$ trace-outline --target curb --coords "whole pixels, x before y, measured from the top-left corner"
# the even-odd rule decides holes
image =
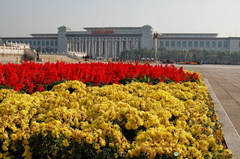
[[[218,99],[210,84],[207,79],[208,78],[204,78],[204,81],[206,85],[207,86],[211,96],[213,100],[213,102],[215,106],[215,108],[214,108],[219,118],[220,123],[224,126],[223,127],[224,137],[229,150],[231,150],[234,157],[232,158],[236,159],[240,159],[240,137],[232,123],[225,110]]]

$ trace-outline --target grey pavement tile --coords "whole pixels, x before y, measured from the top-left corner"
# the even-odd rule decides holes
[[[220,101],[228,115],[229,116],[236,114],[239,114],[240,110],[240,107],[238,103],[235,102],[237,101],[227,100],[221,101],[220,99]]]
[[[234,100],[239,104],[240,104],[240,92],[229,92],[229,93]]]
[[[238,133],[239,131],[240,133],[240,127],[238,126],[240,123],[240,115],[238,114],[231,114],[229,117],[232,122],[234,126]]]

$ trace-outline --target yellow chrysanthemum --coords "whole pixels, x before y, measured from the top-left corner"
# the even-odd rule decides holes
[[[10,136],[12,140],[17,140],[18,138],[19,137],[15,134],[11,134]]]
[[[67,139],[64,139],[62,142],[63,146],[68,147],[70,145]]]

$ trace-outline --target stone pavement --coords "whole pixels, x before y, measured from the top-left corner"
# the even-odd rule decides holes
[[[239,138],[240,130],[240,65],[175,65],[178,67],[183,66],[184,70],[188,70],[198,72],[202,74],[205,82],[208,86],[215,105],[216,109],[215,109],[219,117],[219,121],[223,124],[223,128],[225,139],[229,149],[234,153],[234,159],[240,159],[240,136]]]

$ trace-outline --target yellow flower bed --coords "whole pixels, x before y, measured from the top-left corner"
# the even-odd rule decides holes
[[[98,158],[101,154],[103,158],[168,158],[196,158],[200,159],[209,158],[232,158],[232,154],[226,147],[224,143],[223,133],[207,89],[202,80],[198,83],[193,82],[177,83],[159,83],[156,85],[149,85],[145,83],[132,83],[125,85],[106,85],[102,87],[86,87],[86,85],[78,81],[70,81],[54,86],[51,91],[37,92],[31,95],[27,94],[20,94],[16,91],[5,89],[0,90],[0,141],[1,145],[0,154],[0,158],[10,158],[19,155],[25,158],[53,157],[70,158],[76,155],[80,158],[89,157],[89,156]]]

